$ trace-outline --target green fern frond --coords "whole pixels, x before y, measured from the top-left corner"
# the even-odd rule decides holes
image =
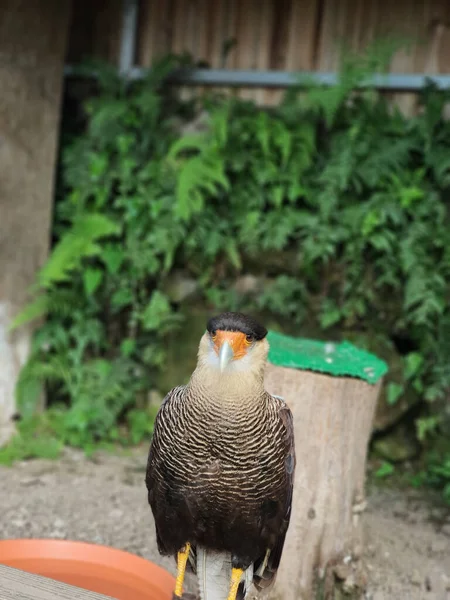
[[[25,324],[35,320],[42,317],[47,313],[48,309],[48,296],[43,294],[42,294],[25,306],[23,310],[18,314],[12,322],[10,326],[10,332],[20,327]]]
[[[226,145],[229,139],[228,122],[230,115],[231,106],[228,102],[223,106],[219,106],[214,112],[211,117],[212,133],[213,138],[219,148],[226,148]]]
[[[20,371],[15,391],[16,402],[22,416],[26,417],[34,413],[37,404],[42,393],[42,387],[44,383],[51,382],[67,383],[70,378],[70,372],[67,363],[58,357],[51,357],[47,361],[41,360],[35,357],[31,357],[30,359]]]
[[[108,236],[118,234],[120,230],[119,226],[107,216],[102,214],[85,214],[75,219],[71,228],[65,233],[60,241],[53,250],[48,260],[38,275],[39,285],[43,288],[48,288],[54,284],[66,280],[72,270],[80,266],[83,259],[99,254],[101,247],[94,242],[99,239]]]
[[[188,151],[202,151],[205,147],[207,143],[207,138],[202,134],[193,134],[191,135],[185,135],[174,142],[171,147],[167,155],[167,160],[173,160],[177,158],[182,153]]]
[[[205,192],[209,193],[211,196],[215,196],[220,188],[229,189],[229,182],[224,171],[224,164],[216,157],[210,157],[199,155],[187,160],[186,160],[178,176],[176,195],[177,201],[176,212],[182,219],[187,220],[194,214],[198,213],[203,209],[205,202]]]

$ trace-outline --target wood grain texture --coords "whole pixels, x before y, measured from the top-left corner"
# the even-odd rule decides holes
[[[117,64],[119,55],[122,27],[123,0],[78,0],[73,3],[71,25],[69,31],[69,39],[67,57],[69,63],[78,62],[87,57],[93,57]]]
[[[360,514],[365,504],[365,477],[367,448],[381,383],[371,385],[359,379],[346,377],[334,377],[320,373],[277,367],[269,363],[266,370],[265,387],[269,392],[283,397],[293,413],[297,463],[295,474],[292,514],[276,583],[270,598],[274,600],[311,600],[315,581],[315,572],[326,572],[329,565],[339,563],[345,555],[351,557],[352,563],[361,556],[363,544]]]
[[[450,5],[444,0],[420,0],[413,5],[403,0],[393,5],[387,0],[303,0],[297,3],[290,0],[241,0],[219,0],[213,4],[200,0],[142,0],[141,5],[138,41],[138,64],[148,66],[164,53],[189,51],[196,60],[205,60],[214,68],[225,68],[335,71],[339,67],[342,44],[356,51],[363,51],[366,46],[381,36],[392,34],[409,37],[414,44],[410,51],[396,53],[390,71],[447,73],[449,63],[449,37]],[[98,0],[85,10],[75,12],[68,55],[70,61],[91,53],[109,58],[113,55],[117,46],[117,33],[113,30],[118,18],[111,19],[111,11],[103,11],[102,0]],[[244,98],[255,99],[259,104],[272,105],[278,102],[281,96],[279,91],[246,89],[236,93]],[[405,112],[414,112],[416,106],[414,94],[389,94]],[[229,38],[235,38],[237,43],[224,66],[221,49]],[[170,4],[171,17],[164,16]],[[166,36],[169,28],[174,34]]]
[[[0,565],[0,600],[114,600],[110,597],[94,593],[47,578],[2,565]]]
[[[371,43],[387,35],[407,37],[412,41],[412,50],[398,52],[391,64],[390,71],[448,73],[450,63],[450,3],[446,0],[418,0],[414,3],[402,0],[393,3],[388,0],[218,0],[212,3],[205,0],[141,0],[137,46],[139,66],[148,66],[163,55],[172,52],[190,52],[196,60],[207,61],[212,68],[302,71],[302,70],[336,71],[339,66],[342,46],[361,52]],[[84,55],[94,54],[110,60],[116,55],[120,34],[120,0],[96,0],[92,2],[81,0],[75,5],[70,37],[68,60],[76,62]],[[243,89],[229,92],[268,105],[276,104],[282,95],[276,90]],[[397,101],[405,112],[414,112],[416,108],[416,95],[408,93],[392,94],[387,96]],[[231,38],[237,41],[224,64],[222,48]]]

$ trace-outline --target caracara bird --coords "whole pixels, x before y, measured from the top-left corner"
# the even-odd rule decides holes
[[[201,600],[243,600],[253,584],[258,591],[269,587],[275,579],[290,518],[295,460],[292,414],[283,400],[268,393],[264,387],[264,373],[269,346],[266,336],[267,330],[250,316],[229,312],[209,319],[206,331],[200,340],[197,365],[187,385],[174,388],[166,396],[157,415],[148,460],[146,479],[148,499],[154,516],[159,553],[176,557],[178,570],[173,599],[181,598],[186,567],[197,574]]]

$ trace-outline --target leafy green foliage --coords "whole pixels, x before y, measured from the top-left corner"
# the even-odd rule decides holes
[[[49,459],[53,459],[59,456],[63,446],[63,440],[59,438],[52,429],[50,424],[52,419],[50,410],[42,415],[23,419],[19,425],[19,432],[6,447],[0,449],[0,464],[11,466],[15,460],[23,460],[37,456]]]
[[[279,107],[263,110],[251,103],[212,95],[192,101],[181,101],[163,82],[171,61],[162,64],[144,81],[127,84],[107,70],[101,72],[99,94],[87,103],[85,131],[66,140],[54,229],[57,241],[50,258],[38,277],[35,301],[18,317],[17,325],[47,312],[47,320],[36,333],[32,355],[23,371],[17,390],[19,405],[30,416],[42,382],[46,382],[51,399],[65,405],[60,410],[64,442],[87,447],[101,440],[116,441],[123,426],[134,443],[150,432],[145,396],[159,370],[164,368],[167,337],[182,324],[180,307],[163,290],[172,273],[180,269],[199,282],[203,302],[216,309],[238,309],[269,313],[299,327],[314,327],[330,337],[364,334],[370,348],[380,337],[403,354],[403,373],[398,381],[388,381],[387,401],[394,406],[411,388],[430,404],[427,414],[438,434],[441,426],[438,405],[450,388],[450,220],[448,200],[450,189],[450,123],[442,115],[449,94],[429,86],[421,93],[418,115],[408,118],[373,89],[361,87],[368,72],[381,68],[386,56],[356,59],[343,69],[341,83],[331,90],[313,86],[306,95],[290,90]],[[265,282],[254,291],[238,293],[233,285],[238,274],[250,274]],[[207,125],[192,134],[192,118],[207,114]],[[431,429],[430,423],[418,425],[419,438]]]
[[[395,468],[394,467],[391,463],[384,461],[375,473],[375,477],[381,479],[381,478],[385,478],[391,475],[395,472]]]
[[[190,115],[191,109],[159,89],[165,69],[130,89],[107,69],[101,80],[107,85],[87,106],[88,124],[85,133],[70,140],[63,153],[63,174],[54,227],[57,239],[50,257],[39,274],[34,289],[36,296],[12,324],[16,327],[47,314],[47,320],[36,333],[30,359],[23,369],[16,390],[18,405],[22,418],[18,434],[8,451],[14,455],[41,454],[41,445],[29,435],[30,423],[39,428],[43,425],[35,411],[44,384],[53,402],[45,427],[51,438],[89,450],[100,442],[115,443],[137,443],[152,432],[154,411],[146,408],[146,395],[155,372],[164,361],[164,339],[180,321],[166,297],[158,288],[162,273],[171,268],[175,251],[184,232],[171,221],[170,204],[175,183],[163,165],[172,141],[176,139],[175,125],[183,114]]]
[[[431,460],[426,471],[425,482],[443,490],[443,496],[447,503],[450,504],[450,453],[448,453],[444,458],[440,457],[438,459]]]
[[[447,443],[447,450],[434,449],[424,454],[423,468],[412,477],[410,479],[411,484],[415,487],[419,487],[425,485],[441,491],[444,502],[450,505],[450,450]]]

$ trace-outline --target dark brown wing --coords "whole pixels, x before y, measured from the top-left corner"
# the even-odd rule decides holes
[[[168,413],[176,413],[179,400],[186,386],[179,386],[170,390],[163,400],[155,420],[152,443],[149,450],[145,481],[148,492],[148,501],[154,517],[157,544],[160,554],[173,556],[176,564],[177,558],[177,550],[181,548],[182,542],[177,543],[170,537],[165,537],[160,533],[168,528],[163,528],[163,522],[170,511],[170,507],[166,497],[170,492],[170,481],[164,470],[164,459],[162,450],[164,426],[164,422],[168,417]],[[187,571],[196,573],[196,547],[192,545],[187,567]],[[173,527],[175,533],[180,527]]]
[[[282,525],[279,536],[274,547],[271,551],[265,567],[261,573],[260,573],[265,557],[261,557],[254,565],[254,577],[253,581],[256,588],[259,591],[266,589],[274,583],[281,558],[287,530],[289,525],[291,513],[294,478],[296,460],[295,453],[294,435],[293,416],[287,404],[281,399],[276,396],[276,400],[280,402],[279,416],[284,426],[285,432],[285,455],[286,477],[286,500],[284,508],[284,516]]]
[[[148,455],[146,474],[145,481],[148,492],[148,501],[154,517],[158,549],[161,554],[166,555],[175,553],[170,542],[173,540],[165,539],[161,536],[162,522],[168,509],[166,500],[170,492],[170,480],[165,476],[164,443],[163,437],[164,423],[168,419],[169,413],[176,410],[176,402],[183,392],[185,386],[179,386],[169,391],[162,403],[155,419],[153,436]]]

